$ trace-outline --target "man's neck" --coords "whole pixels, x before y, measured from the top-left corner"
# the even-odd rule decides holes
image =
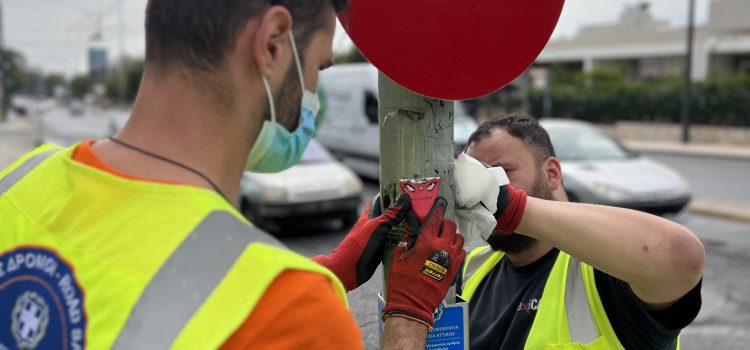
[[[507,254],[509,260],[514,267],[521,267],[526,266],[535,262],[544,256],[552,250],[554,247],[544,242],[538,241],[528,249],[518,253]]]
[[[247,155],[258,132],[258,126],[250,126],[251,119],[249,110],[245,118],[241,118],[235,108],[222,109],[215,106],[216,101],[205,94],[190,88],[185,80],[177,78],[149,79],[145,76],[129,121],[115,137],[127,143],[190,167],[206,176],[217,185],[222,195],[235,205],[238,197],[239,186]],[[127,174],[142,178],[174,182],[212,189],[211,185],[199,176],[175,165],[126,148],[109,141],[94,144],[94,152],[112,167]]]

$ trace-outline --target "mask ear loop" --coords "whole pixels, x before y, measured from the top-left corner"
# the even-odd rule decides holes
[[[290,41],[293,54],[298,73],[301,89],[302,94],[304,94],[305,89],[302,71],[302,69],[300,57],[296,46],[295,39],[293,35],[292,30],[290,30],[289,33]]]
[[[271,121],[276,124],[276,119],[275,108],[273,99],[271,91],[267,78],[263,75],[262,80],[263,84],[266,91],[267,96],[270,110],[271,117]]]
[[[292,31],[289,31],[290,42],[297,70],[301,88],[302,93],[303,95],[305,90],[301,64],[301,63],[295,41]],[[270,111],[271,117],[271,121],[276,124],[276,118],[275,107],[270,87],[267,78],[263,75],[262,80],[267,95]]]

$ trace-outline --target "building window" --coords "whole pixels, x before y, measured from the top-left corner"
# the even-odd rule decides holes
[[[743,59],[745,60],[740,60],[738,63],[738,73],[741,74],[750,75],[750,59]]]
[[[645,58],[640,60],[640,78],[660,78],[664,75],[662,65],[663,67],[663,59],[659,58]]]

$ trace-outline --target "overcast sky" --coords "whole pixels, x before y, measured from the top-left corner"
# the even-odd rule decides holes
[[[47,72],[59,72],[68,76],[87,71],[87,49],[93,45],[108,47],[111,62],[119,56],[120,40],[125,54],[132,57],[142,57],[144,52],[143,14],[147,0],[0,0],[3,7],[3,34],[6,45],[23,53],[31,67]],[[642,0],[567,0],[562,15],[554,36],[573,36],[580,26],[616,21],[624,6],[638,3]],[[657,18],[665,19],[677,26],[685,26],[688,0],[650,0],[652,12]],[[709,0],[696,0],[696,19],[699,24],[707,21]],[[340,32],[336,39],[336,48],[341,51],[350,43],[345,34]],[[100,33],[100,40],[95,40],[96,33]],[[122,26],[119,20],[122,13]]]

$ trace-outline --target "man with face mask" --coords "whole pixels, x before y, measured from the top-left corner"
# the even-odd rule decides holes
[[[696,236],[686,228],[663,218],[626,209],[567,202],[562,180],[562,171],[547,133],[535,119],[521,116],[512,116],[485,121],[470,137],[466,154],[490,167],[503,167],[511,183],[500,188],[497,204],[497,227],[487,239],[489,246],[478,248],[469,254],[458,280],[460,294],[469,301],[471,349],[625,349],[662,350],[679,348],[679,332],[696,317],[701,305],[700,291],[704,257],[703,246]]]
[[[242,171],[279,172],[297,163],[313,134],[318,104],[315,92],[318,70],[331,66],[335,14],[346,6],[345,0],[149,0],[146,12],[146,63],[140,90],[128,124],[110,140],[83,142],[66,149],[45,145],[18,160],[0,175],[0,317],[13,321],[0,328],[0,348],[16,348],[223,349],[355,349],[363,347],[359,329],[346,305],[346,292],[369,280],[380,262],[386,235],[392,230],[403,231],[402,243],[394,252],[385,311],[384,348],[424,348],[426,335],[433,322],[431,315],[453,280],[465,255],[455,224],[443,218],[446,202],[440,199],[422,224],[404,218],[413,217],[408,196],[401,197],[382,215],[368,209],[336,250],[312,261],[286,250],[278,241],[249,224],[235,209]],[[436,253],[449,255],[444,279],[438,280],[421,272],[427,260]]]

